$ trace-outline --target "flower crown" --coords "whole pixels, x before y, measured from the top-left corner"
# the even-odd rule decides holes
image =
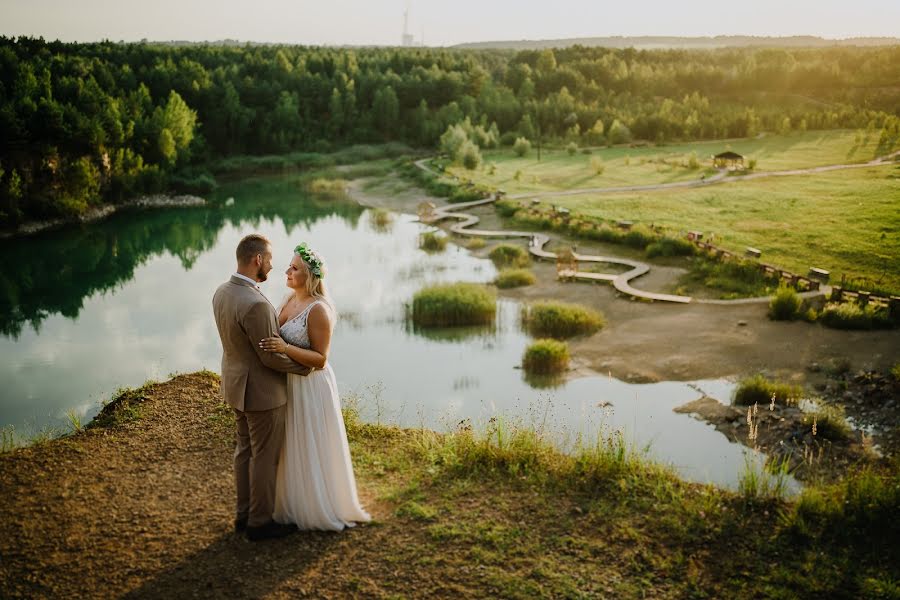
[[[323,270],[324,264],[320,257],[315,252],[309,248],[305,242],[303,242],[294,248],[294,252],[301,257],[308,267],[312,274],[319,278],[323,278]]]

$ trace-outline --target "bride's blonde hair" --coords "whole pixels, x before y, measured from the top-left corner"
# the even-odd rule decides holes
[[[312,297],[324,301],[331,310],[332,314],[336,317],[336,308],[328,292],[325,284],[323,280],[327,273],[327,270],[322,260],[308,249],[304,243],[296,247],[294,254],[301,258],[301,263],[306,271],[307,275],[305,287],[308,294]],[[311,268],[308,260],[315,260],[315,268]]]

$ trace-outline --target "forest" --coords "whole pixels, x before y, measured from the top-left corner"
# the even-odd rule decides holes
[[[574,47],[524,51],[411,48],[337,48],[261,45],[243,46],[49,42],[39,38],[0,38],[0,229],[10,230],[29,220],[76,217],[98,205],[124,202],[138,194],[173,190],[206,193],[216,185],[208,165],[225,157],[296,152],[327,152],[358,143],[402,142],[416,148],[434,148],[448,129],[459,123],[477,148],[512,144],[518,139],[598,145],[752,137],[762,132],[856,128],[874,133],[885,150],[893,149],[900,135],[900,47],[762,48],[647,50]]]

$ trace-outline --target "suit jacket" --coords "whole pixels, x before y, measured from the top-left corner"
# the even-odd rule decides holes
[[[239,411],[264,411],[280,407],[287,403],[287,385],[285,373],[308,374],[310,369],[293,361],[284,354],[265,352],[258,346],[262,338],[278,335],[278,325],[274,307],[262,293],[250,283],[233,275],[229,281],[219,286],[214,295],[212,303],[215,318],[223,349],[221,387],[225,402]]]

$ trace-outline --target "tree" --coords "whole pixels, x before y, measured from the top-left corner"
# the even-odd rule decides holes
[[[399,101],[395,91],[391,86],[386,86],[376,91],[373,101],[373,106],[372,110],[375,124],[379,132],[388,138],[393,134],[397,134],[396,129],[398,123],[399,113]]]
[[[482,164],[482,159],[479,148],[473,142],[466,140],[459,150],[459,156],[464,167],[469,170],[477,169]]]
[[[618,144],[630,142],[632,138],[631,133],[627,126],[626,126],[617,119],[615,119],[609,129],[608,139],[610,144]]]
[[[520,157],[523,157],[529,153],[531,148],[531,144],[528,139],[522,137],[518,137],[513,145],[513,149],[516,155]]]

